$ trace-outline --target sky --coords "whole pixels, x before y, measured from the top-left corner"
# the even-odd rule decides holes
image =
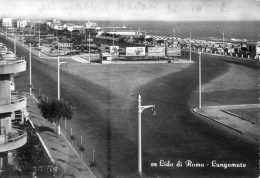
[[[6,17],[46,19],[53,18],[64,20],[148,20],[171,21],[216,21],[229,20],[233,21],[246,20],[260,20],[260,0],[0,0],[0,17]]]

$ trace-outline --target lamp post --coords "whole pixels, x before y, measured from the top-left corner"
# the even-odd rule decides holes
[[[29,45],[29,94],[32,95],[32,78],[31,63],[31,42]]]
[[[191,31],[190,33],[190,53],[189,58],[191,63]]]
[[[202,106],[201,93],[202,88],[201,87],[201,52],[199,52],[199,108],[200,110]]]
[[[38,45],[39,47],[39,51],[38,55],[40,58],[40,31],[41,25],[39,23],[39,45]]]
[[[88,60],[89,58],[89,64],[91,62],[90,59],[90,32],[89,30],[88,39],[88,51],[89,55]]]
[[[57,65],[57,69],[58,77],[57,81],[58,79],[57,84],[57,90],[58,94],[57,92],[57,98],[59,102],[60,100],[60,65],[65,64],[63,63],[68,63],[66,62],[60,62],[59,51],[59,44],[58,46],[58,57],[56,58],[58,58],[57,62],[58,60]],[[58,133],[60,136],[60,123],[58,126]],[[65,120],[65,130],[66,128],[66,118]]]
[[[138,94],[138,170],[140,177],[142,174],[142,140],[141,123],[141,115],[143,111],[147,109],[152,108],[154,112],[153,114],[155,115],[156,114],[155,111],[155,105],[143,105],[142,107],[141,100],[141,96],[142,95]]]
[[[65,64],[63,63],[68,63],[66,62],[60,62],[59,52],[59,48],[58,37],[57,40],[58,51],[57,62],[57,78],[58,76],[57,83],[57,99],[60,100],[60,65]]]
[[[58,66],[57,72],[58,70],[58,94],[57,99],[60,100],[60,65],[67,63],[68,62],[60,62],[60,58],[58,54],[58,62],[57,66],[58,64],[57,68]]]
[[[14,41],[14,52],[16,56],[16,34],[15,32]]]

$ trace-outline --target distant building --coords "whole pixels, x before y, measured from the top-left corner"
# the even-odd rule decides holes
[[[66,25],[58,24],[53,24],[53,29],[58,30],[63,30],[67,28],[67,26]]]
[[[2,21],[2,26],[5,27],[13,27],[13,19],[11,18],[3,18]]]
[[[90,29],[98,27],[97,23],[92,22],[89,21],[85,24],[85,28]]]
[[[17,19],[17,28],[25,28],[28,24],[27,20],[23,20],[19,19],[18,21]]]
[[[83,30],[83,26],[81,25],[68,25],[67,28],[67,30],[72,32],[73,31],[77,30],[78,31],[82,31]]]
[[[109,31],[107,32],[108,34],[124,36],[137,36],[141,35],[140,32],[137,31],[123,30],[118,31],[120,30],[115,30],[113,31]]]
[[[59,42],[58,44],[59,48],[71,48],[73,44],[68,42]]]

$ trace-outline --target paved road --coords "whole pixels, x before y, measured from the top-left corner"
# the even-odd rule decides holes
[[[255,168],[256,150],[249,145],[242,144],[230,139],[226,139],[222,134],[197,121],[195,117],[189,112],[188,101],[191,94],[198,84],[194,80],[197,69],[195,63],[191,68],[187,69],[182,72],[172,74],[161,78],[156,82],[152,82],[142,88],[145,92],[143,96],[146,102],[151,103],[155,102],[159,107],[158,116],[154,119],[145,118],[143,124],[145,128],[143,133],[144,147],[144,169],[145,173],[151,176],[157,175],[162,176],[181,176],[198,177],[202,175],[209,177],[236,177],[248,175],[255,175]],[[83,80],[69,74],[62,72],[62,96],[76,107],[75,116],[74,120],[69,125],[78,129],[74,131],[79,135],[83,133],[85,134],[86,144],[87,151],[91,150],[95,146],[97,155],[96,156],[98,169],[105,175],[109,174],[118,175],[122,177],[136,177],[137,167],[137,147],[136,140],[129,139],[128,135],[121,131],[129,123],[135,122],[136,114],[136,105],[132,105],[126,111],[116,112],[120,106],[120,98],[114,95],[109,91],[89,81]],[[187,159],[200,160],[204,161],[214,159],[248,162],[248,168],[242,170],[202,169],[179,169],[151,168],[149,163],[161,159],[183,160]],[[34,56],[32,61],[33,69],[33,83],[36,88],[41,88],[41,92],[51,97],[56,97],[57,79],[57,73],[56,69],[39,61],[37,56]],[[206,82],[223,72],[226,68],[225,64],[218,60],[210,59],[206,70],[211,70],[216,68],[219,70],[212,73],[208,72],[208,76],[203,80]],[[28,72],[18,78],[17,88],[22,89],[27,88],[28,78]],[[25,50],[18,48],[17,50],[18,54],[28,56]],[[110,122],[116,118],[123,124],[117,125]],[[105,101],[102,105],[95,105],[95,99]],[[136,127],[134,127],[128,132],[136,133]],[[138,93],[132,93],[134,97]],[[93,145],[88,145],[87,143],[92,143]]]

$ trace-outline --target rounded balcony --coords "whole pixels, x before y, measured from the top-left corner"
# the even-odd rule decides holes
[[[4,105],[0,105],[0,113],[7,113],[16,111],[21,110],[25,108],[26,108],[27,104],[27,102],[26,97],[17,93],[12,93],[11,98],[11,103],[9,104]]]
[[[27,132],[23,130],[16,128],[12,128],[12,131],[9,133],[4,135],[0,135],[0,152],[5,152],[16,149],[21,147],[27,143]]]
[[[0,60],[0,75],[3,74],[13,74],[25,71],[26,69],[26,61],[24,60]]]
[[[7,51],[6,53],[2,53],[2,60],[16,60],[16,55],[11,51]]]
[[[0,53],[1,55],[5,54],[8,50],[8,48],[6,46],[2,45],[0,47]]]

